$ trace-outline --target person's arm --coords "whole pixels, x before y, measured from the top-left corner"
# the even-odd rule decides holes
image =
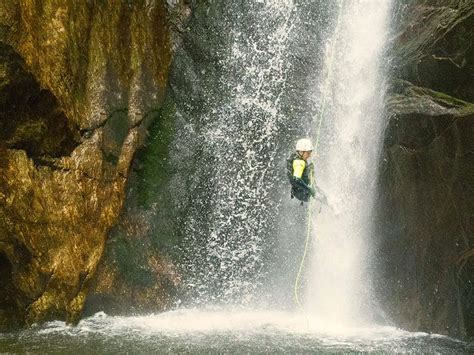
[[[316,185],[314,185],[315,191],[315,196],[312,197],[314,197],[322,203],[328,205],[329,205],[328,202],[326,195],[320,187]]]

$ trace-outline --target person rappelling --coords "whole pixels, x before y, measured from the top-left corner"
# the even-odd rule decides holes
[[[314,164],[307,161],[311,157],[313,149],[313,145],[310,139],[304,138],[298,140],[296,144],[296,152],[291,155],[287,161],[287,172],[291,187],[291,199],[295,198],[302,202],[309,202],[311,197],[315,198],[324,203],[327,204],[327,199],[320,189],[317,188],[313,181],[314,169]]]

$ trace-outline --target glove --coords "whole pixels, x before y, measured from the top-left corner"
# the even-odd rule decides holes
[[[314,197],[323,204],[327,205],[329,206],[327,198],[323,191],[318,187],[316,185],[315,188],[316,196],[312,196]]]
[[[309,189],[309,191],[312,197],[314,198],[316,195],[316,189],[312,186],[310,186]]]

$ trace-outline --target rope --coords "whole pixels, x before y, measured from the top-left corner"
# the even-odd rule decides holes
[[[298,292],[299,284],[307,252],[309,243],[311,227],[312,203],[312,202],[311,198],[309,204],[308,208],[307,225],[307,230],[304,249],[303,255],[301,261],[295,282],[294,289],[294,294],[296,303],[301,310],[303,308],[301,304],[299,299]],[[313,181],[313,170],[311,170],[310,175],[310,181]]]
[[[325,111],[327,97],[327,93],[332,73],[332,69],[334,60],[335,45],[336,45],[340,24],[340,20],[342,11],[342,4],[344,0],[339,0],[338,4],[339,8],[335,31],[334,34],[334,39],[331,44],[330,57],[328,68],[328,75],[324,89],[322,99],[321,108],[318,120],[318,128],[316,134],[316,139],[314,149],[316,151],[319,144],[320,133]],[[308,206],[307,229],[304,250],[297,275],[295,280],[294,289],[295,302],[300,309],[303,310],[299,297],[298,292],[301,276],[303,270],[308,248],[311,231],[312,209],[313,199],[310,199]],[[312,168],[310,172],[310,180],[313,187],[314,184],[314,172]],[[307,323],[309,327],[309,324],[308,318],[306,318]]]

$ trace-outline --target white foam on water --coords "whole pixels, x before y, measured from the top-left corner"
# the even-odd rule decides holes
[[[99,352],[116,350],[141,353],[153,351],[168,352],[237,352],[241,353],[308,352],[345,352],[350,351],[394,353],[421,352],[443,353],[465,349],[468,344],[445,336],[418,332],[414,333],[387,326],[360,326],[354,327],[341,323],[329,323],[324,319],[306,315],[301,313],[237,308],[208,308],[181,309],[154,315],[136,316],[109,316],[101,312],[80,321],[77,326],[69,326],[62,322],[51,322],[39,327],[23,331],[20,335],[15,336],[16,342],[23,343],[30,349],[61,350],[79,348]]]
[[[307,318],[304,314],[291,312],[252,310],[238,310],[230,308],[228,309],[183,309],[157,314],[142,316],[109,316],[101,312],[83,320],[75,327],[68,326],[63,322],[51,322],[38,332],[43,335],[58,333],[66,333],[70,335],[83,336],[87,334],[97,333],[112,336],[119,336],[133,333],[143,336],[157,335],[184,336],[219,334],[259,333],[278,336],[299,335],[314,337],[329,344],[359,342],[366,343],[370,341],[379,342],[397,341],[404,339],[430,336],[422,332],[409,332],[392,327],[384,326],[351,327],[340,323],[329,323],[322,319],[313,317]]]
[[[141,316],[109,316],[102,312],[83,320],[75,327],[68,326],[63,322],[57,321],[48,323],[46,328],[39,332],[43,334],[49,334],[55,332],[71,331],[76,330],[77,333],[86,332],[95,332],[99,329],[104,329],[110,334],[116,332],[117,334],[134,329],[144,333],[152,334],[157,333],[170,333],[174,334],[191,333],[240,332],[269,328],[284,330],[289,333],[313,333],[321,330],[321,325],[316,320],[309,328],[306,323],[306,318],[301,314],[273,311],[239,310],[228,309],[210,310],[194,309],[181,309],[164,313]],[[332,327],[324,326],[324,331],[330,334],[347,334],[347,327]]]

